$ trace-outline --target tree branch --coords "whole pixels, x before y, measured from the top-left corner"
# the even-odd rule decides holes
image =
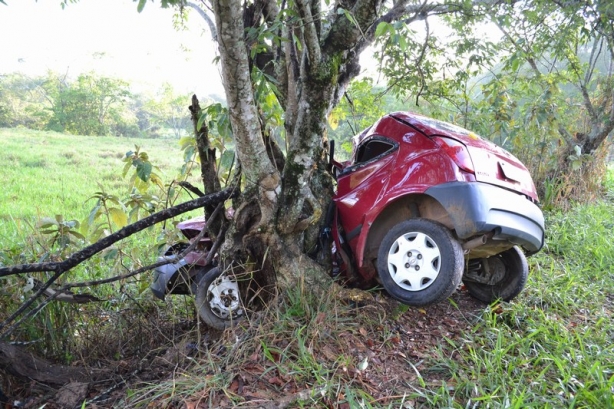
[[[214,22],[208,14],[196,4],[192,2],[186,1],[181,5],[190,7],[195,10],[196,10],[199,15],[204,19],[206,23],[209,27],[213,41],[216,43],[218,42],[217,30]]]
[[[57,273],[43,284],[37,286],[37,292],[29,299],[25,302],[9,317],[4,322],[0,323],[0,330],[12,322],[28,308],[37,298],[51,290],[51,293],[45,301],[29,312],[18,321],[2,333],[2,337],[6,337],[26,319],[34,315],[44,308],[48,303],[54,300],[63,301],[68,300],[66,291],[72,288],[92,286],[114,282],[131,277],[152,269],[171,263],[175,260],[183,258],[197,246],[200,240],[209,230],[211,224],[207,223],[204,228],[192,241],[189,246],[180,253],[173,259],[169,258],[132,271],[125,274],[104,279],[77,283],[68,283],[54,290],[49,288],[60,276],[63,273]],[[222,226],[218,236],[219,240],[215,241],[213,246],[206,258],[205,264],[210,264],[224,238],[227,228],[227,224]],[[218,217],[223,207],[223,200],[218,204],[210,219],[211,220]],[[89,301],[101,301],[96,298]],[[75,301],[78,302],[90,302],[88,301]]]
[[[311,8],[305,2],[305,0],[298,0],[296,1],[303,23],[303,28],[305,44],[307,49],[309,58],[310,70],[316,69],[322,60],[318,35],[314,19],[311,12]]]
[[[30,272],[35,272],[52,271],[60,275],[93,256],[116,242],[121,240],[146,228],[155,224],[176,216],[212,203],[218,203],[236,195],[239,192],[233,187],[229,187],[219,192],[204,196],[161,211],[154,214],[125,227],[76,253],[61,262],[33,263],[0,268],[0,277],[2,277]]]

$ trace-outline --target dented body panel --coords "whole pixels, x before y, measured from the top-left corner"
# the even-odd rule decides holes
[[[383,117],[372,126],[355,137],[352,158],[347,164],[337,164],[337,191],[333,199],[336,207],[336,216],[332,228],[336,247],[344,254],[341,271],[348,271],[358,282],[369,283],[377,277],[375,265],[379,244],[386,233],[398,222],[412,218],[428,218],[448,227],[462,244],[483,236],[485,242],[466,251],[466,258],[487,257],[517,245],[532,253],[540,250],[544,242],[544,217],[537,204],[538,199],[530,173],[519,160],[505,150],[465,129],[430,118],[407,112],[396,112]],[[353,264],[348,269],[348,259]]]

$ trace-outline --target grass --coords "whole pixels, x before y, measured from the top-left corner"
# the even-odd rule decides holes
[[[57,214],[69,213],[74,217],[84,216],[94,206],[86,200],[97,190],[99,185],[117,194],[127,193],[127,180],[122,177],[123,164],[122,159],[127,151],[134,150],[134,146],[138,145],[149,154],[151,162],[161,168],[167,179],[171,179],[178,174],[182,163],[182,153],[176,140],[160,139],[130,139],[114,137],[97,137],[79,136],[23,129],[0,129],[0,159],[3,164],[2,177],[4,186],[0,193],[0,215],[3,221],[16,220],[29,217],[51,216]]]
[[[432,403],[444,399],[451,407],[572,408],[614,408],[614,279],[611,268],[614,264],[614,243],[611,239],[611,228],[614,224],[614,203],[606,201],[588,206],[576,206],[570,212],[549,214],[547,218],[548,233],[547,246],[541,253],[530,258],[531,274],[525,291],[512,303],[494,306],[486,311],[473,330],[457,341],[442,345],[434,362],[445,368],[449,377],[449,388],[425,392],[425,398]]]
[[[125,400],[128,407],[207,407],[217,404],[229,406],[245,404],[247,395],[255,402],[287,399],[286,407],[394,408],[614,408],[614,244],[611,233],[614,226],[614,170],[609,169],[604,200],[590,205],[578,205],[566,212],[551,211],[547,215],[547,245],[540,253],[529,258],[531,273],[525,290],[512,303],[494,303],[467,317],[467,325],[452,335],[441,335],[433,347],[416,359],[408,355],[414,341],[398,331],[399,323],[418,310],[377,301],[358,311],[336,285],[318,294],[300,285],[267,311],[252,315],[251,321],[223,333],[213,342],[203,328],[184,339],[172,339],[178,346],[199,337],[200,353],[170,366],[174,374],[166,380],[134,385]],[[0,193],[0,250],[8,260],[17,260],[27,240],[40,240],[26,231],[33,218],[61,213],[70,218],[84,218],[90,208],[85,201],[101,182],[106,189],[124,190],[125,182],[120,178],[123,152],[132,148],[136,141],[113,138],[88,138],[21,130],[0,130],[5,187]],[[188,317],[189,301],[182,298],[167,302],[178,309],[170,315],[137,297],[145,280],[131,283],[135,291],[117,292],[117,296],[103,304],[79,307],[57,306],[40,320],[35,328],[27,327],[19,334],[26,339],[41,336],[58,346],[48,351],[52,357],[77,348],[64,340],[77,333],[95,348],[96,339],[104,339],[109,346],[120,336],[130,340],[111,352],[116,359],[122,358],[138,341],[153,337],[140,332],[140,324],[130,319],[143,312],[162,321],[178,321]],[[137,141],[170,176],[178,171],[181,154],[171,141]],[[3,293],[19,300],[19,283],[3,286]],[[126,248],[126,263],[153,255],[133,254]],[[89,266],[88,275],[107,274],[97,266]],[[118,312],[132,304],[133,315],[126,317]],[[136,303],[126,303],[126,297],[136,297]],[[156,239],[144,239],[151,248]],[[436,334],[437,323],[428,329]]]
[[[130,171],[124,179],[122,175],[124,164],[123,159],[127,151],[134,150],[136,144],[149,154],[150,161],[160,169],[155,172],[161,173],[165,181],[169,182],[178,176],[183,160],[178,141],[166,139],[131,139],[112,137],[97,137],[79,136],[23,129],[0,129],[0,160],[3,164],[2,177],[4,184],[0,192],[0,250],[16,243],[25,243],[36,228],[37,220],[61,214],[65,220],[84,222],[97,201],[90,198],[97,192],[103,190],[124,199],[130,192],[129,181]],[[150,188],[153,193],[162,198],[166,192]],[[190,199],[185,195],[181,200]]]
[[[103,190],[124,199],[130,193],[129,176],[122,177],[125,153],[137,145],[147,152],[151,161],[166,182],[178,177],[183,157],[177,140],[163,139],[137,139],[79,136],[23,129],[0,129],[0,160],[3,164],[2,171],[3,187],[0,191],[0,266],[58,259],[86,246],[87,242],[76,241],[73,245],[62,251],[50,245],[51,236],[42,234],[37,224],[40,219],[61,214],[65,220],[78,220],[82,225],[97,202],[89,199],[95,192]],[[148,264],[157,258],[160,241],[160,225],[121,242],[108,253],[102,253],[64,275],[60,281],[65,282],[105,278]],[[64,304],[52,304],[14,335],[18,340],[43,338],[49,344],[46,356],[61,356],[71,343],[74,334],[82,333],[86,322],[80,316],[97,316],[100,312],[97,305],[88,305],[81,308]],[[127,301],[141,298],[149,283],[149,274],[113,284],[84,290],[111,301],[110,310],[119,310],[125,307]],[[22,289],[25,284],[25,278],[12,277],[2,280],[2,294],[12,297],[0,297],[1,315],[2,320],[28,295]],[[42,281],[48,277],[48,273],[31,274]],[[165,193],[150,187],[152,193],[162,197]],[[109,256],[116,252],[121,256],[117,260]],[[187,195],[178,200],[188,200]]]

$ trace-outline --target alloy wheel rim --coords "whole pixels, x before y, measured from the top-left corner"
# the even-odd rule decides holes
[[[221,275],[210,284],[207,290],[207,299],[212,312],[220,319],[227,320],[240,316],[243,312],[239,295],[239,288],[237,282],[231,280],[225,275]]]

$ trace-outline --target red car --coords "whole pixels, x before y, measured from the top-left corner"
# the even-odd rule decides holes
[[[351,160],[343,164],[331,159],[331,167],[337,179],[337,191],[333,200],[335,208],[332,233],[336,271],[352,284],[364,288],[380,283],[391,296],[408,305],[421,306],[442,301],[451,295],[462,281],[471,295],[483,301],[510,300],[521,292],[527,280],[528,268],[525,253],[532,254],[540,250],[544,243],[544,220],[532,178],[524,165],[507,151],[469,131],[454,125],[409,112],[396,112],[385,116],[354,138],[354,147]]]

